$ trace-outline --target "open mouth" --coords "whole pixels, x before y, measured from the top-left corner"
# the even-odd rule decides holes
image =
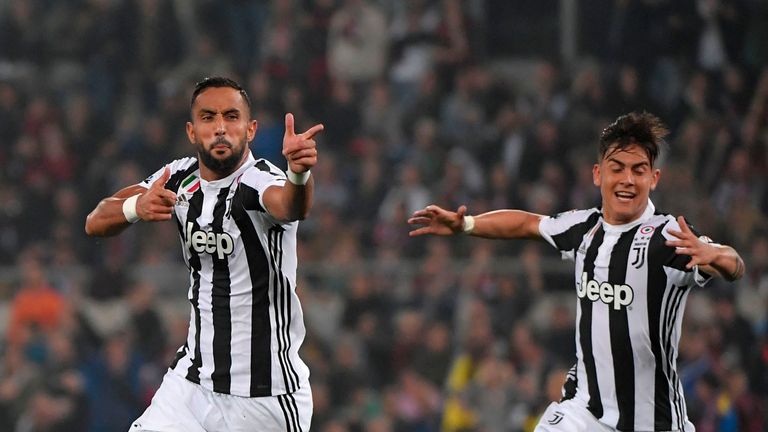
[[[620,192],[615,192],[615,195],[620,202],[629,202],[633,200],[635,198],[636,194],[631,192],[619,191]]]

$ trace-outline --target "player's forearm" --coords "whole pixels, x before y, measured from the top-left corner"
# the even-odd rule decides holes
[[[475,227],[472,231],[473,236],[488,238],[539,238],[540,234],[538,228],[538,224],[543,216],[536,214],[519,210],[497,210],[474,216]]]
[[[90,214],[86,218],[85,230],[88,236],[108,237],[116,235],[120,233],[126,228],[131,225],[127,220],[123,210],[123,205],[126,199],[136,195],[144,193],[147,189],[139,185],[133,185],[122,189],[110,197],[103,199]]]
[[[296,185],[287,180],[284,186],[282,195],[283,209],[282,214],[275,216],[283,220],[289,221],[304,220],[308,215],[312,206],[314,183],[313,177],[310,176],[305,185]]]
[[[733,248],[729,246],[717,246],[718,252],[719,252],[714,260],[708,265],[726,280],[733,281],[740,279],[744,275],[745,267],[743,260]]]
[[[126,198],[110,197],[101,201],[93,211],[86,218],[85,230],[88,236],[107,237],[114,236],[120,233],[131,224],[127,221],[122,208]]]

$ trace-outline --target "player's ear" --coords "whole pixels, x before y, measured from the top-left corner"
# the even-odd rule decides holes
[[[602,186],[601,185],[601,179],[600,166],[599,164],[595,164],[594,163],[592,172],[593,176],[593,184],[598,187]]]
[[[247,130],[247,142],[251,142],[254,138],[256,134],[257,128],[258,130],[258,125],[257,121],[252,119],[249,122]]]
[[[652,175],[652,181],[651,179],[650,189],[651,191],[655,190],[661,175],[661,171],[659,169],[655,169]]]
[[[187,122],[186,125],[186,131],[188,138],[191,143],[195,143],[195,134],[193,126],[191,122]]]

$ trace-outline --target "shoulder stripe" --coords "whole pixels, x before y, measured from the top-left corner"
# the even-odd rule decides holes
[[[240,182],[237,193],[237,199],[241,206],[246,210],[254,210],[265,214],[265,210],[260,202],[260,195],[258,191],[254,188],[250,186]]]
[[[189,158],[190,165],[177,171],[171,175],[166,183],[165,188],[166,189],[176,192],[179,188],[183,180],[190,176],[190,174],[197,170],[199,166],[197,159]]]
[[[569,251],[578,248],[582,241],[584,235],[597,224],[601,214],[596,210],[583,222],[574,225],[563,232],[552,236],[553,240],[559,251]]]
[[[267,172],[277,177],[282,177],[285,176],[281,173],[276,172],[273,168],[267,161],[263,159],[260,159],[253,165],[257,168],[262,171]]]

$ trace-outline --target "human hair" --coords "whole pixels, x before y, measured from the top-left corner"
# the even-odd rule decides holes
[[[598,155],[600,161],[616,152],[621,151],[632,145],[638,145],[646,151],[652,167],[659,154],[660,148],[665,144],[664,137],[670,132],[657,116],[647,112],[633,112],[621,116],[603,130],[600,136]]]
[[[196,99],[203,91],[209,88],[215,88],[228,87],[237,90],[241,95],[247,106],[250,112],[251,107],[251,103],[248,95],[244,89],[236,82],[229,78],[218,76],[211,77],[207,77],[196,84],[191,98],[190,107],[194,105]]]

